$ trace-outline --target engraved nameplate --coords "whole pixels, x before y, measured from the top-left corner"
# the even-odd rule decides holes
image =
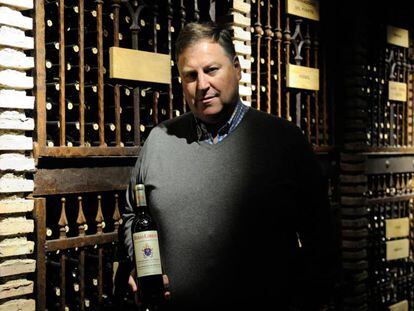
[[[170,84],[171,82],[171,59],[170,55],[149,52],[115,47],[110,47],[110,78],[114,78],[141,81]]]
[[[389,310],[392,311],[408,311],[409,305],[407,300],[404,300],[389,306]]]
[[[298,16],[306,18],[313,20],[318,21],[320,20],[319,9],[319,1],[315,0],[288,0],[287,3],[287,13],[289,14]]]
[[[387,241],[386,244],[386,259],[387,261],[399,259],[403,258],[407,258],[409,255],[409,239],[398,239],[400,240]]]
[[[388,88],[388,99],[393,101],[397,101],[406,102],[407,100],[407,84],[405,83],[397,82],[393,81],[389,81]]]
[[[386,238],[388,238],[407,237],[409,234],[409,218],[408,217],[404,218],[394,219],[389,219],[385,220],[386,226]]]
[[[319,91],[319,69],[301,66],[289,64],[288,63],[286,73],[287,71],[287,87]]]
[[[409,47],[409,34],[408,30],[392,26],[387,26],[387,43],[407,48]]]

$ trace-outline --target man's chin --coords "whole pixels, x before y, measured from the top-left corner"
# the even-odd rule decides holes
[[[215,109],[210,109],[206,108],[208,109],[204,109],[202,113],[198,113],[197,116],[200,119],[204,122],[207,123],[216,123],[220,118],[220,114],[221,110]]]

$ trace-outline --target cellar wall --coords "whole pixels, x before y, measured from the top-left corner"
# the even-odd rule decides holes
[[[242,73],[239,90],[243,102],[249,106],[291,121],[299,127],[313,147],[323,169],[337,226],[338,251],[341,255],[334,298],[326,308],[333,310],[386,310],[390,307],[414,310],[413,277],[413,192],[412,179],[414,170],[413,47],[414,24],[410,17],[411,5],[402,1],[384,2],[290,1],[303,9],[298,11],[288,7],[288,0],[262,0],[203,1],[191,0],[130,1],[45,0],[24,1],[0,0],[0,310],[73,310],[133,308],[133,300],[126,287],[127,269],[124,249],[118,235],[122,224],[120,216],[130,172],[142,145],[153,127],[163,121],[187,112],[174,53],[174,42],[181,28],[188,22],[213,20],[227,24],[231,30]],[[142,74],[122,66],[122,56],[137,68],[152,62],[156,67],[144,69]]]

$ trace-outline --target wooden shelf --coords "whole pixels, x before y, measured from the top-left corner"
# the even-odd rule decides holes
[[[34,149],[36,157],[51,157],[62,158],[85,157],[99,157],[118,156],[133,157],[137,157],[140,149],[138,146],[134,147],[42,147],[37,144],[36,143]]]

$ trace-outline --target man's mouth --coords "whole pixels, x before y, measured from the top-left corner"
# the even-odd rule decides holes
[[[206,104],[210,103],[212,99],[216,97],[215,95],[209,95],[211,96],[206,96],[202,98],[201,98],[197,101],[200,103]]]

